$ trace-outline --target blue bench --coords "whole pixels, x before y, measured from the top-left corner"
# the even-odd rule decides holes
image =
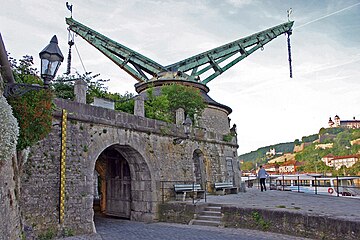
[[[174,184],[174,189],[176,196],[176,200],[180,200],[185,201],[186,197],[188,196],[194,198],[203,198],[204,196],[205,191],[203,190],[202,189],[200,184],[176,184],[175,186]]]
[[[225,182],[223,183],[215,183],[214,186],[216,193],[220,193],[221,195],[232,194],[237,194],[238,192],[238,188],[232,185],[234,184],[230,182]]]

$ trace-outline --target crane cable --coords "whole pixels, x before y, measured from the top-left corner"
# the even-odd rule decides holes
[[[65,74],[69,75],[71,71],[71,48],[74,44],[74,34],[71,34],[70,28],[68,28],[68,42],[69,48],[67,62],[67,70]]]
[[[67,63],[67,69],[66,74],[69,75],[71,71],[71,58],[72,60],[71,53],[71,47],[74,46],[75,46],[75,49],[79,58],[84,71],[86,74],[86,70],[83,62],[79,52],[76,43],[75,45],[74,37],[75,33],[71,33],[71,31],[69,27],[68,29],[68,41],[69,49]]]
[[[297,29],[305,26],[312,23],[323,19],[331,16],[349,9],[354,7],[358,5],[360,5],[360,3],[356,3],[352,5],[336,11],[318,18],[303,24],[294,28],[295,29]],[[292,30],[288,31],[287,33],[288,55],[289,64],[290,72],[290,78],[292,78],[292,65],[291,54],[290,35],[292,34]],[[288,13],[288,21],[291,13],[292,13],[292,9],[291,8],[287,11]]]
[[[292,30],[290,29],[287,33],[287,37],[288,53],[289,68],[290,72],[290,78],[292,78],[292,66],[291,51],[290,36],[292,34]]]

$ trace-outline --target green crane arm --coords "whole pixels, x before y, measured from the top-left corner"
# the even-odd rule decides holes
[[[76,21],[72,18],[66,18],[66,22],[69,26],[69,29],[79,35],[89,43],[100,51],[106,56],[110,59],[121,68],[133,77],[140,82],[146,82],[149,80],[144,72],[156,77],[158,73],[166,71],[166,68],[152,60],[118,43],[99,33],[80,23]]]
[[[243,38],[213,49],[194,56],[173,64],[166,66],[168,71],[176,71],[185,72],[192,70],[188,80],[197,80],[204,84],[206,84],[237,63],[245,58],[252,53],[261,48],[266,44],[280,35],[289,32],[294,22],[293,21],[285,23],[279,25]],[[209,75],[205,79],[200,81],[200,76],[212,68],[215,71]],[[231,57],[234,58],[229,62],[223,66],[220,64]],[[201,66],[203,66],[202,70],[197,69]],[[240,53],[239,57],[234,55]]]
[[[294,22],[293,21],[285,23],[279,25],[213,49],[178,62],[165,67],[146,57],[120,44],[76,21],[72,18],[66,18],[66,22],[69,26],[69,29],[79,35],[109,58],[116,64],[137,80],[140,82],[148,82],[149,80],[145,73],[149,74],[157,79],[167,73],[175,73],[176,76],[180,76],[182,80],[200,82],[198,83],[206,84],[260,48],[283,33],[291,34],[291,28]],[[200,80],[201,75],[207,78]],[[212,69],[214,72],[206,72]]]

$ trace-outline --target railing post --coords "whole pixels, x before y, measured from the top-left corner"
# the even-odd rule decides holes
[[[315,176],[315,194],[317,194],[317,176]]]
[[[298,192],[300,192],[300,181],[299,183],[300,180],[298,175],[297,178],[297,182],[298,188]]]
[[[207,195],[207,182],[206,180],[205,189],[204,195],[205,201],[206,203],[207,201],[206,197]]]
[[[192,185],[193,190],[192,199],[193,204],[194,204],[195,194],[195,182],[192,182],[193,187]]]
[[[337,181],[337,186],[336,184],[337,192],[337,197],[339,197],[339,180],[338,176],[336,177]]]
[[[282,175],[282,189],[284,192],[284,175]]]
[[[162,197],[162,203],[164,203],[164,183],[165,182],[161,181],[161,185]]]

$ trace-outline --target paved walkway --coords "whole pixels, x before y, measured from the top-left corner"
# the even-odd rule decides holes
[[[244,229],[219,228],[215,227],[188,225],[165,223],[148,223],[136,222],[113,218],[95,217],[95,221],[98,234],[96,235],[91,235],[66,238],[66,240],[115,240],[119,239],[134,240],[220,240],[249,240],[247,239],[256,240],[301,240],[306,238],[297,237],[273,233]]]
[[[227,196],[215,196],[211,195],[207,196],[207,202],[226,204],[248,208],[262,208],[283,211],[296,211],[296,212],[310,215],[323,216],[360,222],[360,199],[344,197],[336,197],[324,195],[319,195],[302,193],[285,191],[278,191],[274,190],[261,192],[261,191],[255,188],[251,188],[244,193],[225,195]]]
[[[218,228],[212,227],[163,223],[152,223],[148,224],[139,222],[134,222],[120,219],[96,217],[95,223],[98,234],[67,238],[65,240],[81,240],[85,239],[100,240],[126,239],[157,240],[169,239],[174,240],[200,240],[204,239],[209,240],[221,239],[228,240],[242,240],[249,239],[253,240],[272,239],[306,239],[302,238],[272,233],[243,229]],[[207,196],[207,203],[217,203],[226,204],[248,208],[261,208],[283,211],[295,211],[303,214],[321,216],[325,216],[337,219],[344,219],[352,221],[360,221],[360,199],[347,198],[308,194],[292,192],[274,191],[276,190],[262,192],[255,188],[253,188],[244,193],[225,195],[227,196],[215,196],[211,195]]]

